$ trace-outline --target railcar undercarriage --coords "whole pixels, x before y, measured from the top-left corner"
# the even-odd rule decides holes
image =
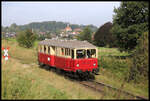
[[[95,73],[99,72],[97,71],[99,70],[93,70],[92,72],[88,71],[82,72],[81,70],[77,70],[76,72],[69,71],[65,71],[65,70],[54,67],[51,67],[51,66],[40,63],[39,62],[39,66],[44,69],[52,71],[58,74],[58,75],[62,75],[68,78],[81,81],[86,80],[94,80],[95,78]]]

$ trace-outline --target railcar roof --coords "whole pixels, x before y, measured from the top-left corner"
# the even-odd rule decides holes
[[[39,45],[42,45],[55,46],[68,48],[96,48],[96,46],[95,46],[90,43],[86,41],[71,40],[66,40],[54,39],[50,39],[46,40],[39,42]]]

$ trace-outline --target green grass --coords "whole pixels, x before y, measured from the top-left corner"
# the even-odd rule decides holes
[[[9,53],[10,57],[15,58],[21,60],[22,63],[28,63],[26,64],[33,63],[37,63],[37,47],[33,47],[28,49],[23,47],[20,47],[15,39],[9,39],[7,40],[2,40],[2,46],[5,47],[10,47],[9,52],[8,50],[8,55]],[[36,44],[39,42],[35,42]]]
[[[68,97],[65,92],[63,92],[59,90],[52,85],[48,83],[45,81],[44,81],[31,73],[23,74],[25,75],[20,75],[20,72],[16,73],[17,74],[11,73],[8,71],[3,71],[2,76],[3,77],[2,80],[2,99],[37,99],[41,98],[58,99],[68,99]],[[32,79],[34,79],[35,82],[34,83]],[[9,75],[5,75],[7,74],[9,73]]]
[[[127,75],[127,73],[129,70],[128,66],[129,67],[128,59],[124,59],[112,57],[101,56],[99,60],[100,67],[108,70],[112,71],[113,74],[119,78],[124,76],[126,73]]]
[[[98,55],[101,56],[129,56],[129,53],[125,52],[121,52],[116,48],[108,48],[102,47],[98,47]]]
[[[7,38],[6,40],[10,41],[17,42],[15,38]]]
[[[45,83],[45,81],[43,82],[40,78],[39,80],[36,76],[35,78],[37,78],[36,81],[36,83],[35,81],[33,85],[32,81],[28,78],[31,78],[28,76],[30,75],[26,75],[22,77],[23,76],[18,75],[9,75],[14,77],[15,76],[15,80],[14,78],[13,80],[11,76],[8,80],[6,79],[2,81],[4,90],[3,90],[2,94],[3,99],[30,99],[47,98],[47,97],[51,99],[66,99],[69,97],[64,93],[66,92],[62,92],[56,88],[49,84]],[[32,74],[30,76],[35,77]],[[41,84],[40,85],[40,86],[37,85]],[[41,87],[41,89],[38,88]]]

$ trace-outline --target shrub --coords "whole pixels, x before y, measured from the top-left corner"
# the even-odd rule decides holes
[[[139,38],[138,42],[138,46],[137,44],[135,51],[134,49],[132,57],[133,65],[130,70],[129,82],[131,80],[132,80],[136,82],[140,82],[142,80],[148,80],[148,71],[149,73],[148,68],[148,32],[146,32]]]
[[[111,29],[113,25],[111,22],[108,22],[106,23],[100,27],[97,31],[94,36],[94,41],[97,46],[98,46],[105,47],[103,46],[110,47],[115,47],[116,46],[115,43],[115,37],[112,35],[111,30]]]
[[[129,70],[128,71],[128,67],[129,63],[128,65],[128,59],[123,59],[114,57],[102,56],[101,57],[99,60],[99,63],[100,67],[107,69],[108,69],[114,74],[118,77],[120,78],[125,77],[126,77],[127,74]]]
[[[38,38],[37,37],[33,32],[32,34],[31,30],[27,29],[27,30],[19,32],[17,35],[17,41],[19,44],[19,45],[23,47],[28,48],[32,47],[34,45],[34,41]]]

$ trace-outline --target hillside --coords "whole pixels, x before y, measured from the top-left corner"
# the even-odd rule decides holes
[[[2,31],[4,32],[8,31],[12,32],[16,32],[18,30],[23,30],[27,28],[28,28],[38,31],[42,31],[47,32],[45,31],[55,32],[60,31],[60,30],[65,28],[67,25],[68,23],[72,29],[73,30],[76,28],[80,28],[82,29],[86,27],[87,25],[69,24],[71,23],[63,22],[49,21],[45,21],[43,22],[32,22],[28,24],[22,25],[17,25],[14,23],[10,25],[12,26],[6,27],[2,27]],[[97,29],[97,27],[93,25],[88,25],[91,29],[94,33]]]

